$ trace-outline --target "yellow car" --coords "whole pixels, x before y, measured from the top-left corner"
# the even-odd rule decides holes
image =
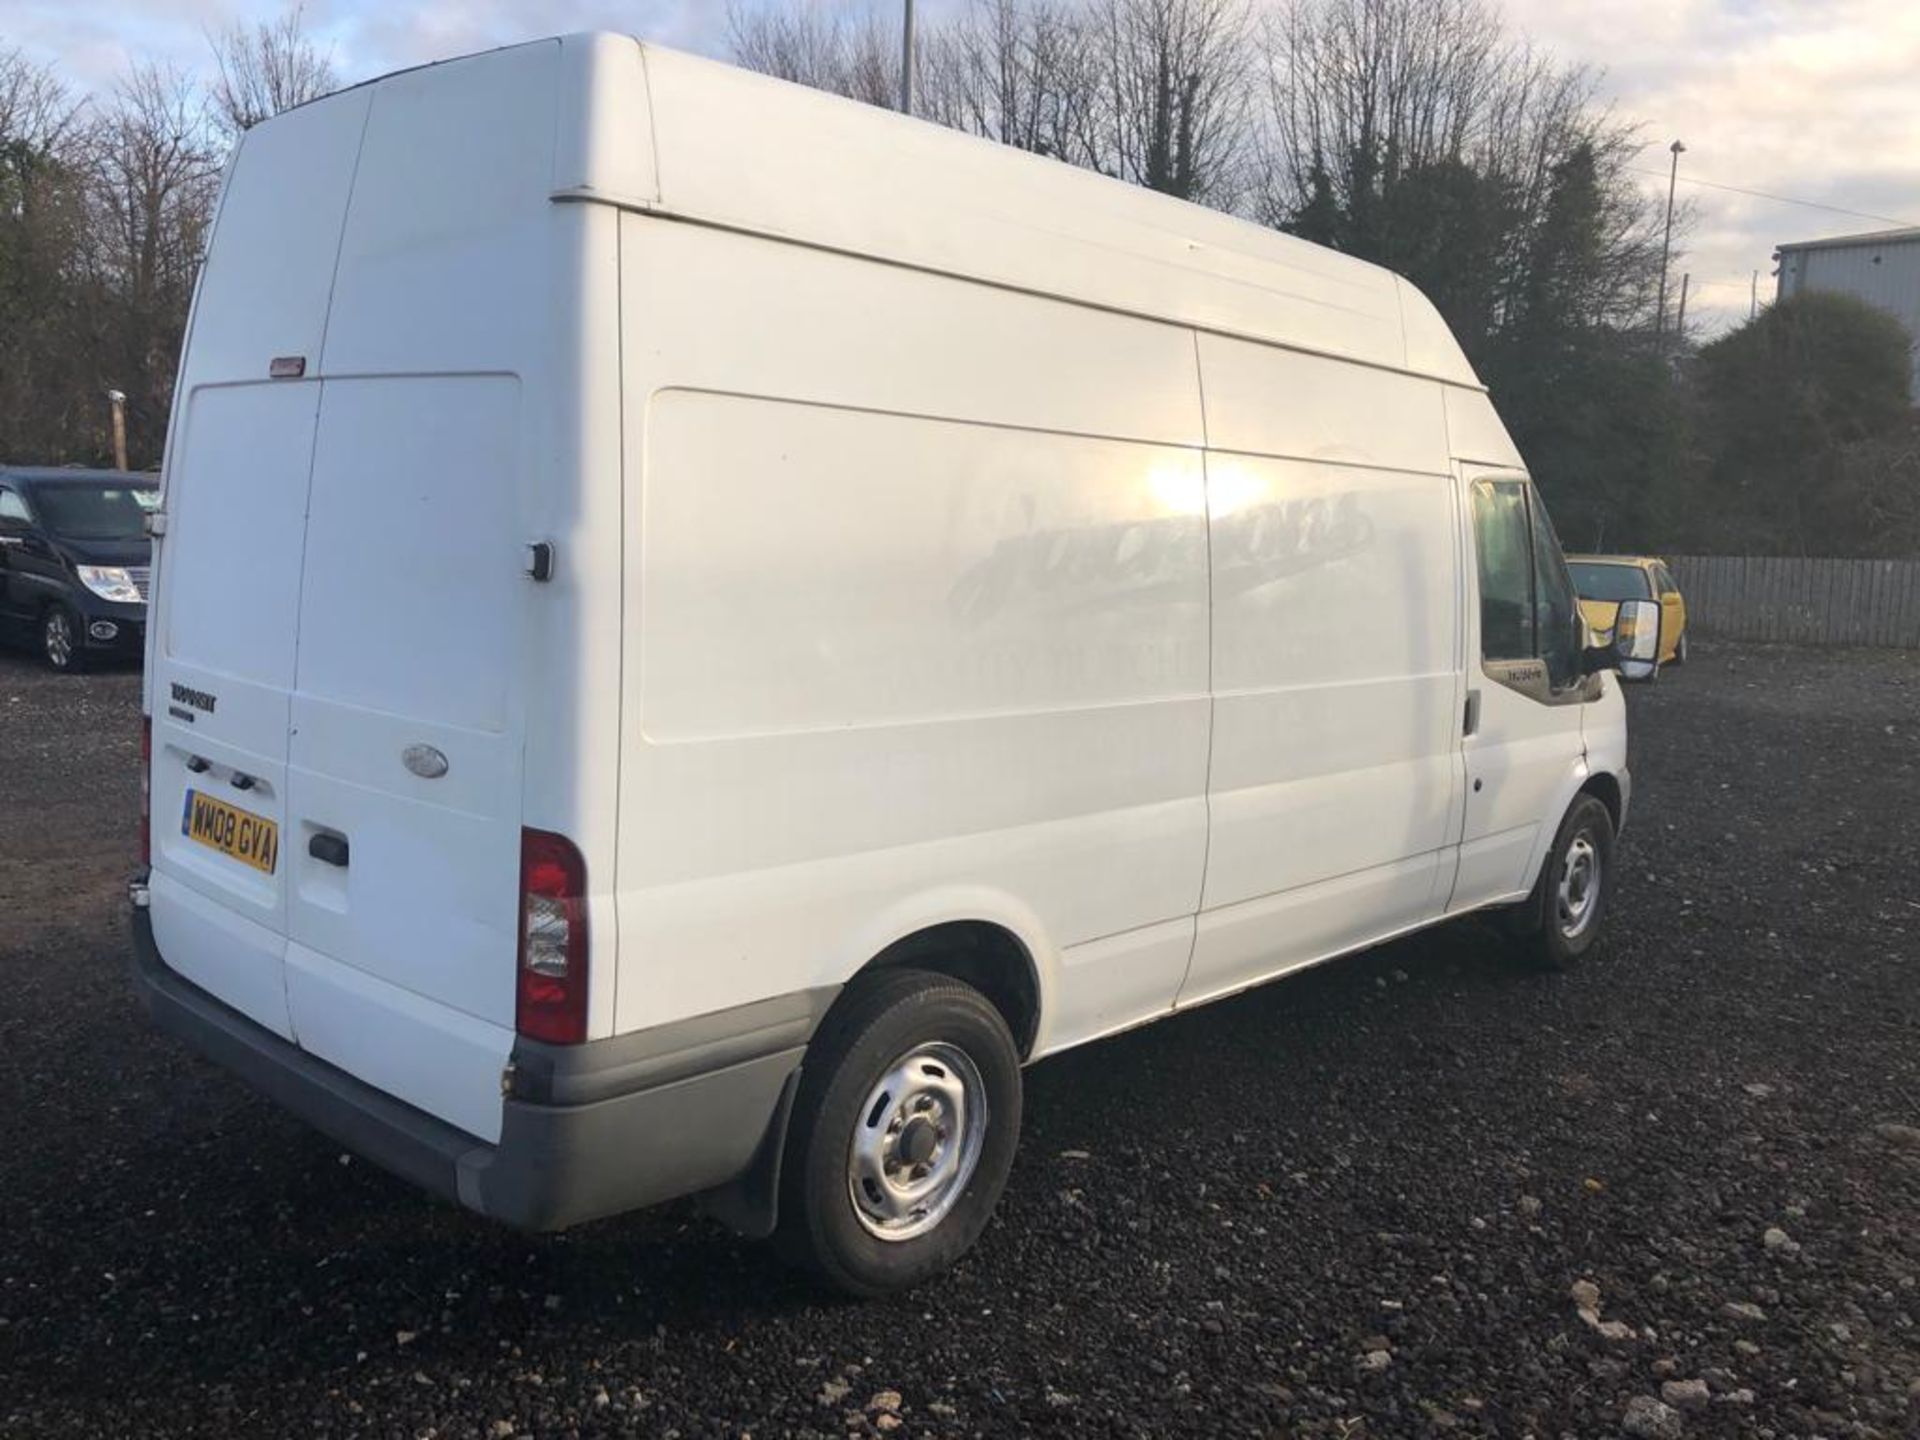
[[[1568,555],[1567,559],[1586,623],[1597,639],[1611,634],[1621,601],[1653,599],[1659,603],[1661,627],[1658,663],[1685,664],[1688,656],[1687,615],[1684,599],[1667,565],[1659,558],[1642,556]]]

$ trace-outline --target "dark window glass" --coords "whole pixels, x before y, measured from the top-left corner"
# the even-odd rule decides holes
[[[1610,602],[1650,598],[1651,592],[1645,572],[1636,566],[1613,563],[1573,561],[1569,563],[1577,593],[1587,599]]]
[[[158,491],[148,488],[63,483],[37,486],[36,501],[47,529],[66,538],[116,540],[143,538],[145,518]]]
[[[1525,487],[1522,482],[1478,482],[1473,491],[1474,519],[1481,608],[1481,647],[1484,660],[1531,659],[1535,654],[1531,546]]]
[[[1546,663],[1551,688],[1558,690],[1579,679],[1580,646],[1577,599],[1559,541],[1544,505],[1536,490],[1532,495],[1532,540],[1536,577],[1536,628],[1541,656]]]

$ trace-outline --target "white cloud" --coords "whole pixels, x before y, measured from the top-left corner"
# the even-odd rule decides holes
[[[1659,174],[1645,183],[1664,200],[1668,141],[1683,138],[1680,195],[1694,205],[1696,224],[1676,269],[1694,275],[1690,312],[1716,328],[1746,315],[1752,271],[1759,269],[1761,300],[1771,298],[1772,249],[1780,242],[1876,229],[1880,222],[1688,185],[1688,176],[1920,223],[1920,113],[1913,76],[1920,75],[1920,6],[1891,0],[1612,0],[1604,4],[1568,6],[1563,0],[1511,0],[1509,12],[1515,24],[1565,57],[1605,67],[1604,94],[1616,100],[1620,113],[1643,123],[1649,144],[1641,167]]]

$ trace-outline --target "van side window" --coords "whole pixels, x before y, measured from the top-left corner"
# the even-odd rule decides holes
[[[1665,597],[1677,593],[1677,585],[1670,572],[1664,564],[1659,564],[1654,567],[1656,586],[1659,595]]]
[[[10,490],[0,488],[0,526],[11,529],[27,528],[31,523],[31,516],[22,497]]]
[[[1481,657],[1487,661],[1532,659],[1535,654],[1532,548],[1525,488],[1521,481],[1480,481],[1472,489],[1481,610]]]
[[[1551,690],[1562,689],[1580,679],[1578,602],[1561,547],[1546,510],[1536,490],[1531,497],[1532,539],[1536,576],[1536,623],[1541,657],[1546,662]]]

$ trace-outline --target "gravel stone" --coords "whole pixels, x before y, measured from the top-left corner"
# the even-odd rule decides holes
[[[1704,1379],[1676,1379],[1667,1381],[1661,1385],[1661,1399],[1665,1404],[1682,1411],[1705,1409],[1710,1404],[1711,1396],[1708,1385]]]
[[[1895,1123],[1883,1123],[1875,1126],[1873,1133],[1880,1139],[1897,1150],[1908,1152],[1920,1152],[1920,1129],[1910,1125]]]
[[[1645,1440],[1678,1440],[1684,1432],[1682,1419],[1678,1411],[1661,1401],[1647,1396],[1635,1396],[1627,1402],[1621,1421],[1622,1428],[1630,1435]]]

